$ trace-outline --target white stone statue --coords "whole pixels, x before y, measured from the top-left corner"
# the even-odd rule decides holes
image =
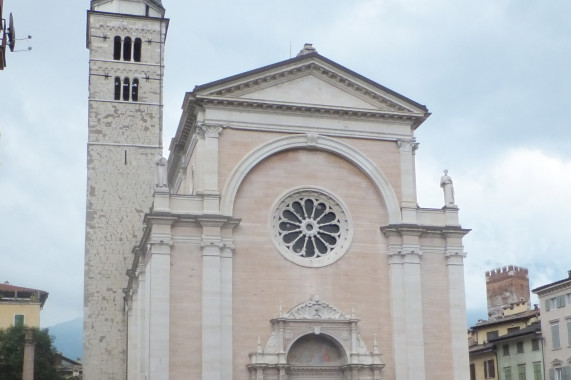
[[[158,188],[168,188],[167,171],[167,159],[159,155],[158,154],[155,160],[156,172],[156,180],[155,187]]]
[[[453,182],[450,176],[448,176],[448,170],[444,169],[444,174],[441,178],[440,182],[440,186],[443,190],[444,193],[445,207],[450,206],[455,206]]]

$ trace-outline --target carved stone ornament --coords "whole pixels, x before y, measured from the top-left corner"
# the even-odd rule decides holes
[[[200,124],[196,126],[196,131],[197,135],[201,138],[218,138],[221,133],[223,130],[223,126],[221,125],[204,124]]]
[[[299,265],[309,267],[323,267],[339,260],[349,247],[352,237],[351,219],[347,209],[337,198],[324,189],[315,187],[301,187],[290,190],[274,204],[271,220],[272,232],[272,241],[281,254],[289,260]]]
[[[397,142],[399,149],[400,152],[413,152],[417,150],[419,145],[419,143],[417,143],[414,139],[412,140],[398,140]]]
[[[250,379],[261,380],[277,379],[282,380],[320,378],[331,380],[381,380],[384,365],[381,360],[381,356],[375,335],[369,339],[373,342],[373,351],[369,351],[358,333],[358,320],[348,317],[335,307],[321,300],[317,296],[296,306],[284,314],[280,311],[277,318],[271,320],[272,331],[263,350],[259,339],[254,351],[250,355],[250,363],[248,367]]]
[[[349,320],[349,318],[344,315],[336,308],[320,300],[317,297],[297,306],[285,315],[285,318],[290,319],[301,319],[340,320]]]

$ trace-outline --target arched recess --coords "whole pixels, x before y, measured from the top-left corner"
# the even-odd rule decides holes
[[[346,159],[358,168],[368,177],[384,200],[389,217],[389,224],[399,224],[402,220],[399,203],[393,188],[387,178],[369,158],[358,150],[351,146],[329,137],[307,133],[309,134],[287,136],[270,141],[252,151],[241,160],[231,173],[224,187],[221,199],[221,211],[223,215],[232,215],[236,194],[243,180],[254,167],[268,157],[279,152],[294,149],[304,148],[309,149],[317,149],[332,153]]]
[[[305,379],[317,372],[322,376],[326,375],[328,379],[346,379],[348,359],[347,355],[341,344],[340,344],[333,338],[323,333],[319,334],[311,333],[301,337],[294,342],[288,350],[286,360],[288,367],[287,375],[289,380]]]
[[[360,336],[358,326],[359,320],[353,315],[345,315],[337,308],[321,300],[317,296],[308,301],[301,303],[284,314],[280,312],[277,318],[271,319],[272,333],[264,348],[258,343],[257,351],[250,354],[250,362],[247,366],[251,377],[260,380],[275,379],[277,374],[280,380],[290,380],[326,378],[332,380],[380,380],[382,376],[381,372],[384,367],[376,340],[374,338],[373,351],[369,351]]]

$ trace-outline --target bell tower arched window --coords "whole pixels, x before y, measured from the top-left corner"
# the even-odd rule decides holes
[[[138,101],[139,79],[138,81],[138,78],[134,78],[132,83],[131,90],[131,96],[133,101]]]
[[[129,101],[130,95],[130,81],[128,77],[125,77],[123,81],[123,100],[125,101]]]
[[[135,62],[140,62],[141,60],[141,54],[142,42],[141,38],[136,38],[134,42],[133,58]]]
[[[116,60],[120,60],[121,56],[121,37],[119,36],[115,36],[114,38],[114,42],[113,59]]]
[[[131,59],[132,47],[132,41],[131,37],[125,37],[123,44],[123,60],[128,61],[132,60]]]
[[[139,92],[140,80],[137,78],[133,78],[132,81],[129,77],[125,77],[122,79],[119,77],[114,77],[114,100],[120,100],[127,101],[131,100],[135,102],[139,101]]]
[[[120,77],[115,77],[114,82],[114,99],[116,100],[120,100],[121,96],[121,81]]]

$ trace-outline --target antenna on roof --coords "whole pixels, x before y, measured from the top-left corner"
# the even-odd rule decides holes
[[[15,30],[13,14],[11,12],[8,20],[4,19],[2,15],[3,9],[3,1],[5,0],[0,0],[0,70],[4,69],[6,65],[6,60],[7,46],[10,52],[16,52],[29,51],[33,48],[31,46],[26,49],[22,49],[18,50],[15,49],[17,40],[31,39],[33,37],[29,35],[25,38],[16,38],[16,32]]]

